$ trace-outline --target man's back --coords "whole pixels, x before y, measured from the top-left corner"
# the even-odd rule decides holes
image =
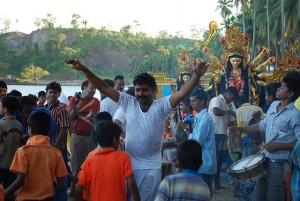
[[[49,138],[41,135],[37,135],[29,139],[26,145],[17,150],[10,171],[17,173],[25,173],[25,182],[18,195],[16,200],[39,200],[47,198],[54,196],[53,186],[53,182],[55,177],[64,177],[67,173],[62,156],[59,150],[50,146],[49,142]]]

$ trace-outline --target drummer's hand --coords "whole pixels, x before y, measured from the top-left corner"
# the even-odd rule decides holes
[[[71,64],[73,69],[80,70],[78,71],[83,71],[87,69],[87,68],[76,59],[70,59],[63,61],[67,64]]]
[[[270,142],[268,143],[262,143],[262,147],[264,148],[269,152],[273,152],[278,150],[278,143],[274,142]]]
[[[237,127],[234,126],[229,128],[229,133],[228,134],[229,136],[233,136],[241,134],[240,129],[241,128]]]

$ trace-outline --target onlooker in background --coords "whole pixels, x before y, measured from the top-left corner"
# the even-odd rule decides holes
[[[56,82],[52,82],[46,85],[46,91],[47,105],[44,106],[49,109],[53,115],[56,121],[57,127],[55,134],[53,138],[53,146],[61,151],[65,164],[66,168],[70,174],[71,170],[68,164],[67,147],[67,136],[70,125],[69,115],[66,108],[62,105],[58,99],[60,95],[62,89],[60,84]],[[67,199],[67,189],[66,189],[61,193],[57,193],[60,195],[57,195],[61,201]],[[64,182],[67,187],[67,183],[66,176]]]
[[[6,96],[1,98],[0,105],[0,113],[5,116],[0,120],[0,184],[2,183],[5,189],[16,179],[16,175],[8,170],[12,163],[14,154],[21,145],[21,138],[23,134],[23,127],[19,121],[18,121],[14,115],[15,111],[19,108],[19,101],[17,97],[11,96]]]
[[[46,101],[46,95],[45,91],[39,91],[38,94],[38,102],[37,106],[44,106]]]
[[[134,178],[130,157],[126,152],[117,151],[119,144],[121,129],[114,123],[108,121],[104,121],[96,125],[97,140],[100,146],[93,156],[88,157],[81,167],[82,171],[80,172],[79,179],[76,190],[76,196],[77,200],[82,200],[83,196],[83,189],[89,186],[89,200],[114,200],[118,201],[127,200],[125,182],[126,181],[129,190],[133,196],[135,201],[139,201],[140,199],[138,190]]]
[[[2,97],[7,95],[7,86],[6,82],[5,82],[1,80],[0,81],[0,94]]]
[[[18,97],[16,98],[21,98],[22,97],[22,93],[19,91],[14,89],[12,90],[11,91],[8,95]]]
[[[202,150],[201,146],[197,141],[191,140],[186,140],[181,143],[178,148],[177,152],[179,163],[180,169],[184,171],[182,173],[170,175],[164,178],[160,185],[159,191],[156,197],[155,201],[159,201],[186,200],[197,200],[206,201],[210,200],[210,191],[208,186],[203,180],[201,175],[198,171],[202,164]]]
[[[280,89],[281,83],[279,82],[275,82],[277,83],[272,83],[267,85],[265,88],[266,94],[265,99],[267,100],[269,107],[273,102],[279,100],[276,97],[276,93],[278,89],[279,87]]]
[[[103,79],[107,85],[113,88],[114,88],[114,81],[109,79]],[[102,100],[103,100],[108,96],[100,91],[101,99],[101,106],[102,104]]]
[[[62,92],[61,91],[59,98],[58,99],[63,106],[66,107],[68,106],[68,100],[66,95]]]
[[[36,95],[32,94],[28,94],[28,97],[32,98],[36,103],[37,105],[38,101],[38,97]]]
[[[238,92],[236,88],[234,87],[228,87],[225,93],[221,94],[218,96],[211,99],[208,110],[208,113],[212,116],[214,124],[214,129],[216,146],[217,162],[217,173],[215,174],[214,181],[215,183],[214,190],[218,190],[222,189],[222,187],[220,183],[220,178],[221,168],[224,161],[225,156],[227,149],[227,130],[229,118],[229,114],[235,116],[235,112],[231,111],[228,106],[228,104],[234,101],[238,96]]]
[[[112,117],[113,117],[115,113],[119,107],[116,102],[115,102],[110,98],[106,96],[106,94],[100,91],[101,95],[101,99],[103,95],[105,98],[101,100],[100,111],[100,112],[104,112],[105,111],[110,113]],[[108,86],[113,88],[114,86],[110,85],[115,83],[114,82],[110,80],[107,79],[103,81],[105,81],[105,82]]]
[[[213,121],[212,117],[208,114],[206,106],[208,97],[205,91],[201,89],[196,89],[198,90],[193,91],[190,97],[191,105],[194,110],[198,113],[195,118],[194,127],[192,131],[189,135],[188,139],[197,141],[202,147],[202,155],[203,163],[198,171],[201,175],[203,179],[209,187],[212,195],[213,190],[212,188],[213,176],[217,171],[217,166],[216,149],[214,129]]]
[[[39,111],[29,116],[28,120],[29,132],[30,137],[26,145],[18,149],[14,157],[13,162],[9,170],[17,174],[17,178],[6,190],[6,195],[10,195],[21,187],[16,200],[54,200],[54,193],[53,188],[54,178],[56,178],[57,185],[59,190],[64,190],[65,186],[63,182],[63,178],[67,173],[60,151],[53,147],[49,143],[49,138],[46,136],[50,129],[51,125],[51,118],[45,111]]]
[[[93,141],[92,136],[92,132],[94,129],[93,118],[93,114],[97,114],[100,109],[100,101],[96,98],[94,96],[96,89],[88,80],[84,80],[81,85],[81,89],[82,91],[80,95],[78,93],[74,97],[70,99],[68,107],[69,115],[70,115],[71,127],[71,162],[72,172],[74,177],[78,177],[77,176],[80,170],[80,167],[86,158],[89,152],[95,148],[96,148],[96,144]],[[74,195],[76,185],[72,183],[70,195]]]
[[[121,92],[123,91],[125,84],[124,77],[121,75],[117,75],[116,77],[115,75],[114,82],[114,89],[115,89]]]

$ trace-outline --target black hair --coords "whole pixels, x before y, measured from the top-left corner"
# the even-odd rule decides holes
[[[177,150],[178,159],[180,164],[181,164],[184,169],[190,169],[195,171],[199,171],[198,170],[202,164],[202,148],[200,144],[197,141],[193,140],[185,140],[187,141],[183,141],[179,146]]]
[[[125,92],[128,94],[132,96],[135,96],[135,91],[134,87],[129,87],[127,91]]]
[[[47,84],[46,88],[46,92],[48,92],[49,89],[59,91],[57,92],[61,93],[62,89],[60,84],[56,82],[49,82],[51,83]]]
[[[38,101],[38,97],[37,96],[32,94],[28,94],[28,96],[37,102]]]
[[[82,92],[84,89],[84,87],[88,86],[89,82],[90,81],[86,80],[82,82],[81,87]]]
[[[114,81],[113,81],[109,79],[104,79],[104,80],[108,86],[112,87],[113,89],[114,85]]]
[[[113,120],[111,114],[105,111],[101,112],[100,112],[95,115],[94,120],[94,124],[96,124],[100,122],[101,121],[110,121],[112,122]]]
[[[157,89],[157,85],[154,77],[147,73],[142,73],[134,77],[133,84],[135,87],[138,84],[148,84],[149,86],[152,90],[156,90]]]
[[[7,86],[6,82],[5,82],[1,80],[0,81],[0,88],[6,88],[7,90]]]
[[[19,91],[14,89],[10,91],[12,92],[9,93],[10,96],[22,97],[22,93]]]
[[[19,107],[19,99],[17,97],[13,96],[4,96],[6,97],[2,97],[1,101],[3,109],[5,107],[6,107],[9,113],[14,114]]]
[[[226,92],[231,92],[235,97],[235,99],[238,99],[239,95],[239,94],[236,88],[231,86],[232,87],[228,87],[226,90]]]
[[[27,123],[28,125],[31,129],[32,133],[37,134],[41,134],[47,136],[48,132],[50,131],[51,127],[52,120],[50,115],[44,111],[37,111],[33,113],[32,113],[29,115]]]
[[[45,91],[39,91],[38,94],[38,98],[42,96],[46,96],[46,95]]]
[[[182,101],[182,102],[188,109],[189,110],[193,110],[190,104],[190,96],[185,97]]]
[[[36,101],[29,96],[22,96],[20,99],[20,106],[21,108],[25,106],[25,105],[28,106],[36,107]]]
[[[191,96],[197,96],[195,97],[199,100],[204,100],[204,106],[206,106],[208,97],[207,93],[202,89],[198,88],[196,90],[192,91]]]
[[[300,95],[300,86],[299,88],[300,82],[300,73],[296,71],[291,71],[293,72],[289,72],[283,77],[283,81],[286,85],[288,89],[288,91],[292,91],[294,94],[292,98],[291,97],[291,102],[297,101],[296,100]]]
[[[124,76],[120,75],[116,75],[118,76],[115,76],[114,81],[119,80],[124,80]]]
[[[277,83],[273,83],[266,85],[265,89],[269,96],[272,96],[274,100],[278,100],[276,97],[276,93],[278,88],[280,88],[281,84],[280,82],[275,82]]]
[[[108,121],[102,121],[96,125],[96,132],[97,138],[99,145],[105,147],[109,147],[113,145],[113,140],[118,138],[121,134],[121,130],[120,127],[112,122]]]

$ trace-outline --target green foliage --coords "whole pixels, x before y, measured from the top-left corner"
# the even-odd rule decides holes
[[[50,73],[48,71],[44,70],[40,67],[38,66],[34,66],[32,63],[31,66],[30,66],[26,68],[21,72],[21,76],[23,77],[23,81],[29,82],[33,82],[37,83],[40,79],[41,78],[49,75]]]

